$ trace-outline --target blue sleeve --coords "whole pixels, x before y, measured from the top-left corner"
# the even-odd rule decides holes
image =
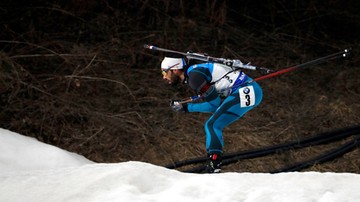
[[[221,103],[221,100],[218,96],[217,98],[209,102],[193,103],[189,103],[187,104],[187,108],[188,112],[206,112],[210,113],[215,112],[215,110],[219,107]]]

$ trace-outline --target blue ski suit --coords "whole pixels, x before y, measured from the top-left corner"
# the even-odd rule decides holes
[[[191,88],[198,94],[203,96],[205,101],[198,103],[187,103],[187,112],[205,112],[212,113],[211,117],[206,122],[204,126],[206,135],[206,150],[208,154],[221,154],[223,151],[224,143],[222,133],[223,128],[227,126],[242,117],[247,112],[257,106],[262,100],[263,95],[261,87],[255,81],[251,82],[251,78],[241,71],[234,71],[228,66],[216,63],[205,63],[201,64],[196,64],[189,67],[186,72],[186,81]]]

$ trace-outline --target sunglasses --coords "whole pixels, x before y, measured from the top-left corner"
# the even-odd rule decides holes
[[[163,76],[167,75],[168,71],[172,68],[180,64],[178,63],[177,63],[173,65],[168,67],[167,69],[162,70],[162,74]]]

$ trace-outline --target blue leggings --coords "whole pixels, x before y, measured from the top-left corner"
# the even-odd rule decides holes
[[[259,105],[262,100],[263,96],[262,89],[255,81],[245,86],[249,87],[253,86],[254,93],[255,97],[251,97],[251,103],[250,105],[250,100],[245,100],[250,98],[242,93],[243,92],[249,93],[249,88],[243,88],[244,86],[242,86],[233,91],[232,94],[227,97],[210,118],[206,121],[205,125],[206,141],[206,150],[208,154],[218,153],[222,154],[224,143],[222,133],[223,128],[227,126],[242,117],[246,113],[250,110]],[[240,100],[240,95],[243,97]],[[246,106],[247,104],[252,106]],[[243,103],[243,106],[240,104]]]

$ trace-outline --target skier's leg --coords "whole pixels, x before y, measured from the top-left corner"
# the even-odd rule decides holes
[[[224,144],[222,133],[223,128],[227,126],[237,120],[250,110],[257,106],[261,101],[263,96],[262,91],[259,85],[255,82],[250,85],[248,85],[249,89],[240,88],[233,92],[230,96],[226,98],[222,104],[207,121],[205,124],[206,142],[206,149],[209,154],[216,153],[221,155]],[[249,99],[242,91],[248,90],[255,91],[251,95],[253,100],[247,100]],[[241,101],[244,103],[251,101],[251,106],[241,106]],[[246,95],[251,92],[246,92]]]

